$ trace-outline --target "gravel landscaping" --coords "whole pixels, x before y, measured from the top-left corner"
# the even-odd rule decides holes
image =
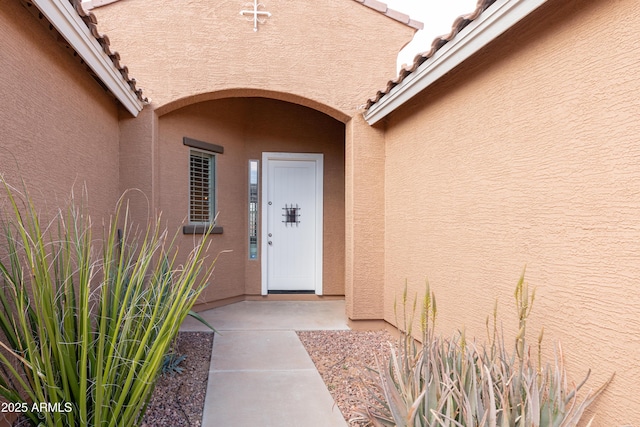
[[[367,375],[367,367],[376,367],[376,357],[380,360],[388,356],[389,343],[395,344],[398,340],[386,331],[302,331],[297,333],[302,343],[312,359],[335,401],[350,426],[366,426],[364,422],[351,420],[355,415],[355,409],[364,401],[371,401],[368,392],[364,390],[361,378]],[[179,365],[184,369],[182,373],[162,376],[157,385],[153,397],[143,421],[142,427],[181,426],[201,426],[203,408],[210,362],[213,334],[209,333],[182,332],[179,337],[175,351],[188,357]]]
[[[159,427],[163,426],[180,427],[201,427],[203,409],[206,392],[214,334],[210,332],[180,332],[174,351],[178,354],[185,355],[186,359],[178,365],[184,370],[180,373],[162,375],[158,381],[152,398],[142,422],[141,427]]]
[[[369,378],[367,367],[376,368],[376,358],[381,362],[388,356],[390,349],[390,343],[394,345],[398,342],[388,331],[348,331],[302,331],[297,333],[323,379],[334,400],[350,426],[367,426],[366,422],[354,420],[356,408],[364,402],[372,402],[372,398],[369,392],[364,387],[363,379]]]
[[[200,427],[202,422],[202,416],[207,386],[213,340],[214,336],[213,332],[180,332],[174,350],[178,354],[187,356],[178,366],[183,369],[181,373],[163,374],[158,381],[140,427]],[[16,427],[29,426],[29,421],[24,417],[20,417],[11,426]]]

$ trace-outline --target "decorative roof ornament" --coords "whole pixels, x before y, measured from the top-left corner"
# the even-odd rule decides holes
[[[256,32],[258,31],[258,23],[263,24],[266,22],[266,17],[270,17],[271,13],[263,10],[259,10],[259,7],[265,7],[262,3],[258,3],[258,0],[254,0],[253,4],[247,2],[245,5],[246,8],[252,7],[254,9],[250,10],[245,9],[240,11],[240,15],[244,16],[248,16],[248,21],[253,21],[254,25],[253,31]]]

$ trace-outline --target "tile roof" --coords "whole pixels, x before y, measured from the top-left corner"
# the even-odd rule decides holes
[[[120,63],[120,55],[116,52],[111,50],[108,37],[99,33],[97,29],[97,18],[91,13],[84,10],[81,4],[81,0],[68,0],[75,11],[88,28],[92,37],[94,37],[102,49],[133,93],[139,101],[146,105],[149,101],[143,94],[142,90],[136,87],[136,80],[128,75],[128,68]],[[68,47],[74,50],[74,55],[78,54],[75,50],[56,29],[53,25],[44,15],[31,0],[22,0],[23,4],[40,19],[47,21],[49,29],[57,34],[56,38],[61,41],[63,40]],[[107,87],[95,74],[90,68],[87,68],[103,87],[108,91]]]
[[[476,8],[473,12],[458,17],[453,23],[451,32],[447,35],[436,37],[432,42],[430,50],[419,54],[415,57],[412,65],[405,67],[401,69],[397,78],[388,82],[385,88],[377,92],[376,96],[368,100],[364,109],[368,109],[379,101],[395,87],[401,83],[409,76],[413,73],[426,61],[430,58],[441,48],[447,43],[453,39],[469,24],[476,19],[497,0],[478,0]],[[366,2],[376,0],[363,0]]]
[[[388,17],[404,24],[415,29],[420,30],[424,28],[424,23],[411,19],[410,16],[400,12],[393,9],[388,8],[387,4],[376,0],[353,0],[374,10]]]
[[[128,67],[120,63],[120,54],[116,51],[112,51],[111,48],[109,39],[107,35],[98,33],[96,16],[92,13],[84,10],[82,6],[81,0],[69,0],[69,1],[90,31],[92,35],[98,42],[107,56],[108,56],[116,68],[120,73],[131,89],[136,95],[139,100],[145,104],[149,102],[147,98],[143,94],[141,89],[136,88],[136,79],[129,76]]]

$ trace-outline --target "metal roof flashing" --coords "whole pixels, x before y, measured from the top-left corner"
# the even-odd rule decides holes
[[[409,15],[403,13],[393,9],[388,8],[387,4],[377,0],[353,0],[388,17],[392,19],[417,30],[422,30],[424,27],[424,23],[411,19]]]

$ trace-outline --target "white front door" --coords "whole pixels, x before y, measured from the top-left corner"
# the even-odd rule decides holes
[[[262,266],[262,294],[266,294],[270,291],[311,291],[322,295],[322,233],[323,211],[322,185],[323,179],[323,154],[263,153]]]

